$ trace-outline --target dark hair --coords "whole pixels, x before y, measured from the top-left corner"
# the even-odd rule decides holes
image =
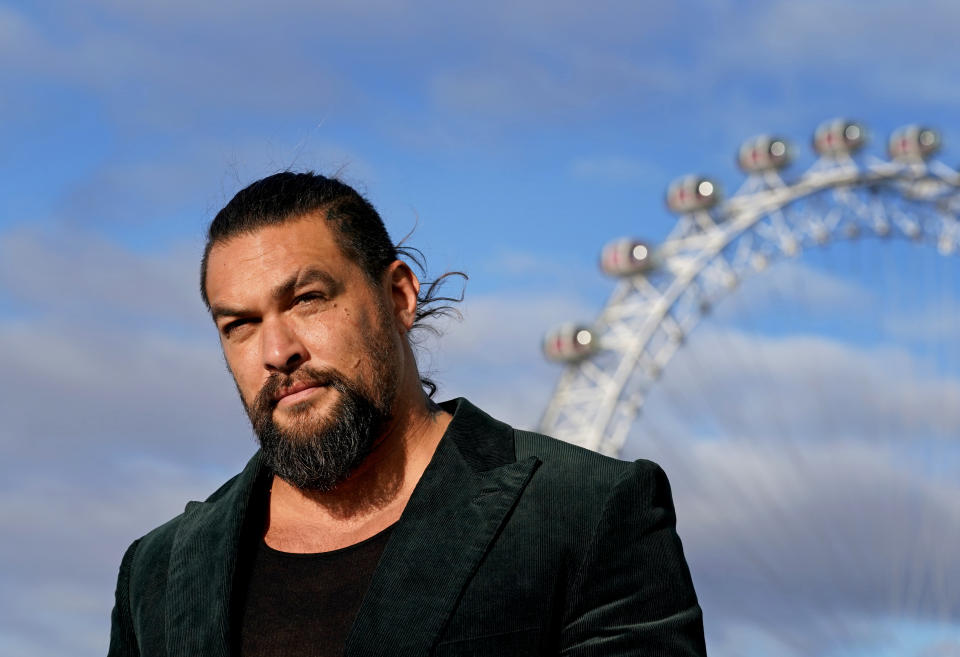
[[[258,180],[240,191],[216,215],[209,227],[201,263],[200,290],[204,304],[210,308],[206,287],[208,260],[212,247],[233,237],[254,232],[264,227],[281,224],[310,214],[321,213],[332,226],[336,242],[345,255],[357,263],[373,286],[380,285],[383,274],[392,262],[403,256],[425,274],[425,263],[422,253],[417,249],[392,242],[381,218],[370,202],[350,186],[337,179],[309,171],[300,173],[285,171]],[[467,278],[463,272],[448,272],[432,281],[424,281],[418,299],[413,328],[437,332],[436,328],[424,323],[427,318],[460,314],[449,304],[462,301],[462,292],[459,297],[440,296],[440,287],[452,276]],[[421,382],[432,398],[438,386],[429,378],[421,377]]]

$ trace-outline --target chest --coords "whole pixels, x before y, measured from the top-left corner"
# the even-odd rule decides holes
[[[313,554],[289,553],[273,549],[262,540],[256,550],[243,591],[240,631],[240,656],[245,657],[334,657],[342,654],[348,636],[390,532],[388,529],[364,541],[341,549]]]

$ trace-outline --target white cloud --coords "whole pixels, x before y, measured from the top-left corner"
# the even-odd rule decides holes
[[[884,319],[884,329],[892,338],[933,341],[946,341],[955,340],[960,330],[960,300],[949,298],[941,298],[915,313],[892,315]]]
[[[125,249],[82,232],[56,235],[22,231],[0,235],[0,286],[17,297],[22,314],[0,318],[0,413],[6,418],[0,434],[0,523],[11,529],[0,547],[0,570],[7,594],[0,605],[0,645],[35,655],[102,654],[106,647],[114,582],[121,553],[133,539],[178,513],[187,499],[204,497],[242,465],[256,446],[220,356],[215,336],[195,295],[196,257],[180,249],[151,256],[136,256]]]
[[[197,256],[185,248],[151,256],[135,255],[124,248],[81,232],[59,235],[22,231],[0,235],[0,283],[23,310],[0,320],[0,366],[6,374],[0,385],[0,406],[8,420],[0,433],[0,449],[12,462],[43,464],[42,469],[59,469],[67,477],[75,465],[110,467],[137,453],[207,463],[230,457],[236,445],[249,452],[249,432],[219,350],[216,335],[201,305],[196,288]],[[11,470],[7,478],[21,476]]]
[[[757,74],[771,77],[780,91],[793,96],[802,92],[797,78],[818,79],[824,84],[860,90],[864,97],[890,102],[920,104],[939,102],[952,107],[958,100],[955,72],[942,57],[943,47],[952,39],[950,26],[960,18],[956,3],[932,0],[907,7],[900,2],[874,2],[868,9],[858,2],[833,2],[818,0],[814,2],[795,3],[784,1],[765,3],[713,35],[703,46],[712,56],[704,59],[704,73],[712,71],[717,78],[737,70],[742,77]]]
[[[684,408],[705,426],[720,430],[749,432],[759,425],[765,427],[764,432],[774,434],[777,425],[784,439],[828,440],[871,433],[878,439],[950,440],[960,423],[960,380],[936,375],[935,369],[903,348],[889,345],[859,348],[829,339],[813,336],[765,337],[721,330],[701,330],[690,337],[688,347],[678,352],[651,393],[643,413],[671,413]]]
[[[2,6],[0,10],[0,53],[7,57],[21,50],[28,48],[37,41],[38,37],[32,25],[20,12],[9,6]]]
[[[606,156],[585,157],[574,160],[569,167],[571,175],[577,178],[594,179],[616,183],[644,181],[652,179],[657,180],[667,178],[666,172],[657,164],[631,157],[619,155],[610,155]]]
[[[948,638],[927,647],[918,657],[960,657],[960,640]]]
[[[430,98],[439,108],[491,120],[507,119],[523,123],[535,120],[539,123],[565,122],[588,114],[596,121],[599,117],[621,112],[624,107],[645,107],[657,103],[667,94],[679,92],[682,86],[680,73],[666,62],[638,62],[624,55],[603,51],[601,44],[592,44],[601,50],[569,47],[553,56],[540,57],[525,51],[510,55],[503,53],[479,66],[460,63],[434,73],[430,83]]]
[[[18,646],[21,651],[4,654],[55,655],[71,654],[90,655],[106,653],[115,579],[121,556],[132,540],[180,512],[186,499],[202,499],[231,474],[225,468],[215,472],[197,472],[189,467],[145,461],[132,467],[107,468],[82,461],[70,464],[77,476],[69,481],[45,470],[40,463],[31,464],[30,475],[0,495],[0,521],[9,528],[0,551],[6,594],[0,602],[0,645]],[[123,444],[117,444],[114,449],[123,450]]]
[[[191,326],[205,325],[205,314],[198,293],[198,264],[201,246],[197,244],[177,246],[172,253],[157,255],[139,255],[86,232],[68,229],[40,231],[19,228],[0,234],[0,285],[9,294],[32,306],[86,323],[86,318],[105,317],[111,311]]]
[[[579,261],[565,253],[547,253],[534,251],[523,248],[501,247],[491,257],[483,259],[481,275],[489,278],[502,277],[510,281],[522,281],[520,289],[516,289],[517,283],[507,283],[516,290],[512,294],[518,296],[524,294],[535,299],[545,292],[551,298],[581,299],[599,290],[606,294],[611,286],[609,279],[602,275],[597,264]],[[595,245],[598,261],[601,247],[599,242]],[[589,317],[585,315],[579,318],[585,320]],[[587,310],[581,307],[581,314]]]
[[[895,453],[867,441],[825,445],[799,444],[786,450],[777,436],[767,440],[757,439],[658,445],[645,455],[657,458],[671,474],[681,533],[705,614],[712,647],[728,646],[718,654],[737,655],[738,634],[763,633],[769,641],[785,644],[777,654],[825,654],[843,647],[870,645],[881,627],[896,635],[895,624],[920,621],[960,623],[960,593],[943,584],[960,578],[952,547],[960,537],[960,487],[954,478],[930,478],[902,464]]]
[[[426,2],[305,3],[298,0],[267,8],[251,3],[207,3],[187,8],[180,3],[100,3],[90,12],[63,5],[47,26],[7,9],[0,24],[17,37],[4,43],[8,73],[72,84],[96,93],[115,123],[140,131],[149,126],[177,139],[189,127],[220,131],[235,116],[356,118],[401,144],[429,149],[488,142],[504,128],[539,129],[555,123],[593,122],[667,108],[674,114],[688,117],[690,136],[743,138],[765,124],[775,129],[820,119],[841,109],[821,97],[812,97],[798,80],[846,80],[845,88],[860,90],[867,100],[914,102],[919,97],[955,106],[957,85],[943,83],[950,73],[937,63],[952,41],[946,26],[957,13],[949,3],[929,2],[908,8],[888,3],[866,13],[857,3],[769,3],[747,14],[729,2],[670,5],[615,2],[596,7],[573,2],[549,3],[534,1],[469,5]],[[359,62],[395,71],[405,108],[397,111],[397,84],[372,85]]]
[[[58,455],[56,463],[69,469],[74,458],[114,459],[130,453],[175,454],[181,459],[214,460],[230,453],[232,443],[247,443],[249,431],[242,422],[242,413],[212,334],[208,344],[127,326],[117,331],[80,329],[69,324],[43,327],[27,322],[0,324],[0,363],[7,376],[0,386],[0,406],[8,419],[0,436],[0,449],[14,460],[32,456],[42,460]],[[120,440],[122,450],[114,450]],[[57,412],[49,412],[52,403]]]
[[[427,355],[421,358],[428,370],[436,370],[441,387],[438,397],[465,396],[493,415],[521,427],[529,428],[535,425],[545,405],[553,383],[559,375],[560,369],[544,360],[540,347],[544,333],[555,325],[572,318],[588,316],[584,302],[566,294],[517,291],[510,295],[504,294],[468,296],[462,308],[464,318],[462,322],[447,322],[442,327],[444,337],[424,344]]]
[[[628,443],[625,456],[652,458],[663,465],[672,479],[680,529],[704,607],[712,650],[718,654],[820,655],[844,645],[871,645],[881,627],[900,637],[897,623],[944,620],[960,626],[960,596],[944,583],[960,579],[951,547],[960,537],[960,446],[954,441],[960,421],[960,380],[936,374],[923,360],[896,346],[861,347],[815,336],[764,337],[704,326],[675,357],[651,393]],[[770,653],[755,648],[769,643]]]
[[[372,182],[377,179],[374,167],[358,155],[326,139],[322,121],[296,143],[282,141],[209,139],[197,140],[171,155],[137,154],[144,159],[109,163],[92,170],[69,189],[59,201],[59,216],[65,221],[83,226],[146,226],[170,222],[174,217],[186,215],[192,218],[197,240],[201,239],[207,222],[240,189],[256,179],[284,170],[312,169],[324,174],[337,176],[349,183],[357,181]]]
[[[812,61],[846,69],[864,58],[873,57],[879,62],[892,63],[906,56],[915,62],[931,61],[930,57],[939,55],[939,44],[952,36],[951,21],[960,20],[960,11],[954,2],[938,0],[919,3],[909,11],[901,3],[891,0],[873,3],[867,12],[858,2],[833,2],[820,0],[799,4],[784,1],[766,4],[753,16],[755,23],[745,26],[753,38],[740,42],[743,49],[759,45],[768,56],[766,63],[774,56],[778,62]]]
[[[117,30],[104,15],[88,15],[71,6],[52,14],[52,28],[44,29],[21,14],[18,25],[25,36],[7,45],[6,69],[32,73],[35,78],[75,84],[97,94],[114,120],[121,125],[154,126],[176,135],[226,107],[270,114],[295,98],[300,107],[313,109],[318,116],[352,94],[349,83],[338,78],[331,69],[312,66],[300,50],[300,40],[287,38],[286,31],[265,32],[257,22],[232,23],[233,30],[225,30],[231,11],[225,8],[215,31],[195,32],[194,10],[171,13],[177,20],[158,29],[156,25],[127,23],[127,30]],[[109,18],[125,22],[125,17],[108,11]],[[273,56],[263,57],[264,49],[269,49]]]
[[[747,277],[734,293],[730,303],[721,303],[716,310],[717,319],[726,321],[741,315],[760,312],[777,304],[788,304],[803,309],[804,314],[835,315],[841,310],[848,314],[865,311],[877,302],[877,293],[858,282],[852,281],[833,272],[794,259],[786,259],[775,263],[766,271]]]
[[[242,3],[181,7],[179,3],[135,7],[104,1],[91,15],[66,7],[53,18],[55,30],[43,29],[20,14],[15,24],[34,37],[9,43],[9,61],[37,76],[84,86],[102,97],[114,120],[123,125],[150,126],[178,135],[185,127],[221,122],[224,105],[234,114],[251,111],[261,115],[312,112],[318,117],[328,112],[343,116],[361,113],[379,124],[390,119],[377,110],[393,101],[356,81],[351,61],[366,58],[403,65],[402,79],[420,107],[425,101],[443,112],[523,120],[570,117],[570,111],[603,111],[624,102],[654,102],[665,89],[679,91],[682,78],[672,66],[651,56],[638,62],[628,54],[640,34],[653,34],[680,13],[676,10],[618,2],[601,9],[570,2],[552,3],[548,11],[541,2],[482,5],[409,4],[387,1],[369,3],[286,3],[286,9]],[[70,35],[66,38],[52,36],[57,29]],[[419,111],[407,117],[416,122]]]
[[[546,6],[540,1],[453,6],[435,2],[304,3],[298,0],[267,9],[254,3],[208,3],[186,7],[179,3],[98,3],[92,12],[63,5],[47,27],[7,8],[0,26],[16,38],[3,40],[8,69],[88,87],[102,98],[113,119],[125,125],[151,125],[175,136],[189,126],[221,124],[225,105],[233,116],[249,111],[261,115],[364,116],[375,130],[410,132],[445,144],[452,126],[464,117],[482,142],[497,122],[516,127],[628,115],[646,108],[667,107],[690,118],[691,135],[722,133],[742,138],[766,122],[772,128],[832,112],[829,101],[809,97],[797,80],[842,80],[869,99],[905,101],[919,97],[954,105],[957,97],[939,53],[949,50],[955,8],[949,2],[927,2],[907,8],[892,2],[866,12],[858,3],[768,3],[747,14],[729,2],[670,5],[616,2],[597,7],[566,1]],[[386,67],[397,66],[412,110],[396,116],[382,110],[396,102],[358,76],[353,62],[369,59]],[[753,89],[761,77],[767,97]]]

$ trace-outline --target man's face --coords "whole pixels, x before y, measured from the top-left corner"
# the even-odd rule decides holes
[[[206,287],[226,359],[268,462],[278,475],[300,488],[330,489],[345,478],[367,456],[388,420],[400,377],[402,349],[388,289],[373,288],[358,265],[341,252],[326,218],[310,216],[235,237],[212,247],[208,261]]]

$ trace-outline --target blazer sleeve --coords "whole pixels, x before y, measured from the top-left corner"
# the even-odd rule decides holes
[[[137,540],[129,547],[122,560],[120,566],[115,597],[115,605],[112,611],[110,641],[108,653],[108,657],[139,657],[139,650],[132,620],[130,593],[130,573],[135,552],[140,540]]]
[[[663,657],[706,656],[701,612],[675,527],[676,519],[668,480],[661,468],[652,462],[640,460],[633,464],[608,497],[600,519],[580,567],[573,578],[561,635],[561,655],[572,657],[635,655]]]

